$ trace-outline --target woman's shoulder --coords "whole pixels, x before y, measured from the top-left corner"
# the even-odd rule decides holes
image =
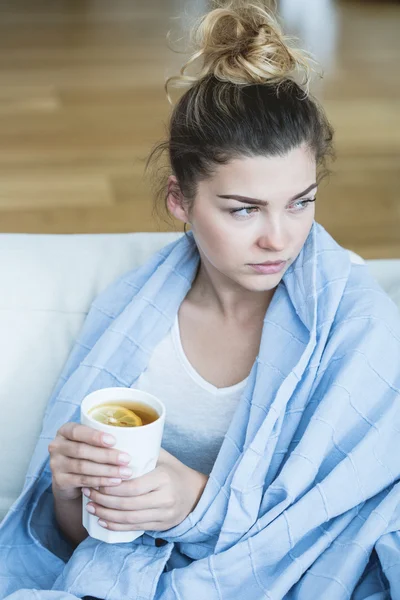
[[[126,271],[108,284],[94,299],[92,303],[91,309],[97,310],[105,314],[111,318],[115,318],[132,299],[140,288],[137,282],[137,275],[139,267]]]

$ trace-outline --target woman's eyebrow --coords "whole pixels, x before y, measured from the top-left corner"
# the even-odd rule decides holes
[[[269,203],[263,200],[247,197],[245,196],[229,194],[230,195],[221,195],[217,194],[218,197],[228,199],[232,199],[251,204],[257,204],[265,206]],[[292,201],[297,199],[303,196],[313,189],[319,185],[315,183],[310,185],[307,189],[297,194],[288,201]]]

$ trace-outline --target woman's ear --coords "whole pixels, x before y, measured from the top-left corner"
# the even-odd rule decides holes
[[[176,177],[172,175],[168,179],[168,190],[167,203],[168,209],[173,216],[177,219],[182,221],[186,223],[189,222],[189,218],[185,204],[183,195]]]

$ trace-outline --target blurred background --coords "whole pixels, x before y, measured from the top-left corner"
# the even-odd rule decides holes
[[[206,0],[0,0],[0,232],[89,233],[182,230],[180,221],[172,226],[152,216],[153,201],[150,183],[143,173],[147,156],[155,143],[165,138],[171,108],[165,96],[164,83],[167,77],[177,74],[188,55],[171,52],[166,37],[170,29],[176,42],[190,27],[191,20],[210,9]],[[317,219],[339,243],[368,258],[400,258],[400,2],[395,0],[279,0],[278,9],[285,32],[297,36],[304,48],[312,51],[324,70],[324,79],[315,82],[313,91],[323,104],[335,129],[337,160],[331,165],[332,174],[321,186],[317,203]]]

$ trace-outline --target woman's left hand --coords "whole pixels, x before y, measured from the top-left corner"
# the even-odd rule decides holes
[[[86,508],[93,506],[94,514],[104,523],[98,523],[110,530],[117,531],[146,530],[165,531],[181,523],[196,506],[202,494],[209,477],[187,466],[165,450],[161,449],[157,466],[153,471],[134,479],[122,481],[121,485],[110,487],[101,487],[97,490],[92,488],[83,488],[83,493],[91,499]]]

